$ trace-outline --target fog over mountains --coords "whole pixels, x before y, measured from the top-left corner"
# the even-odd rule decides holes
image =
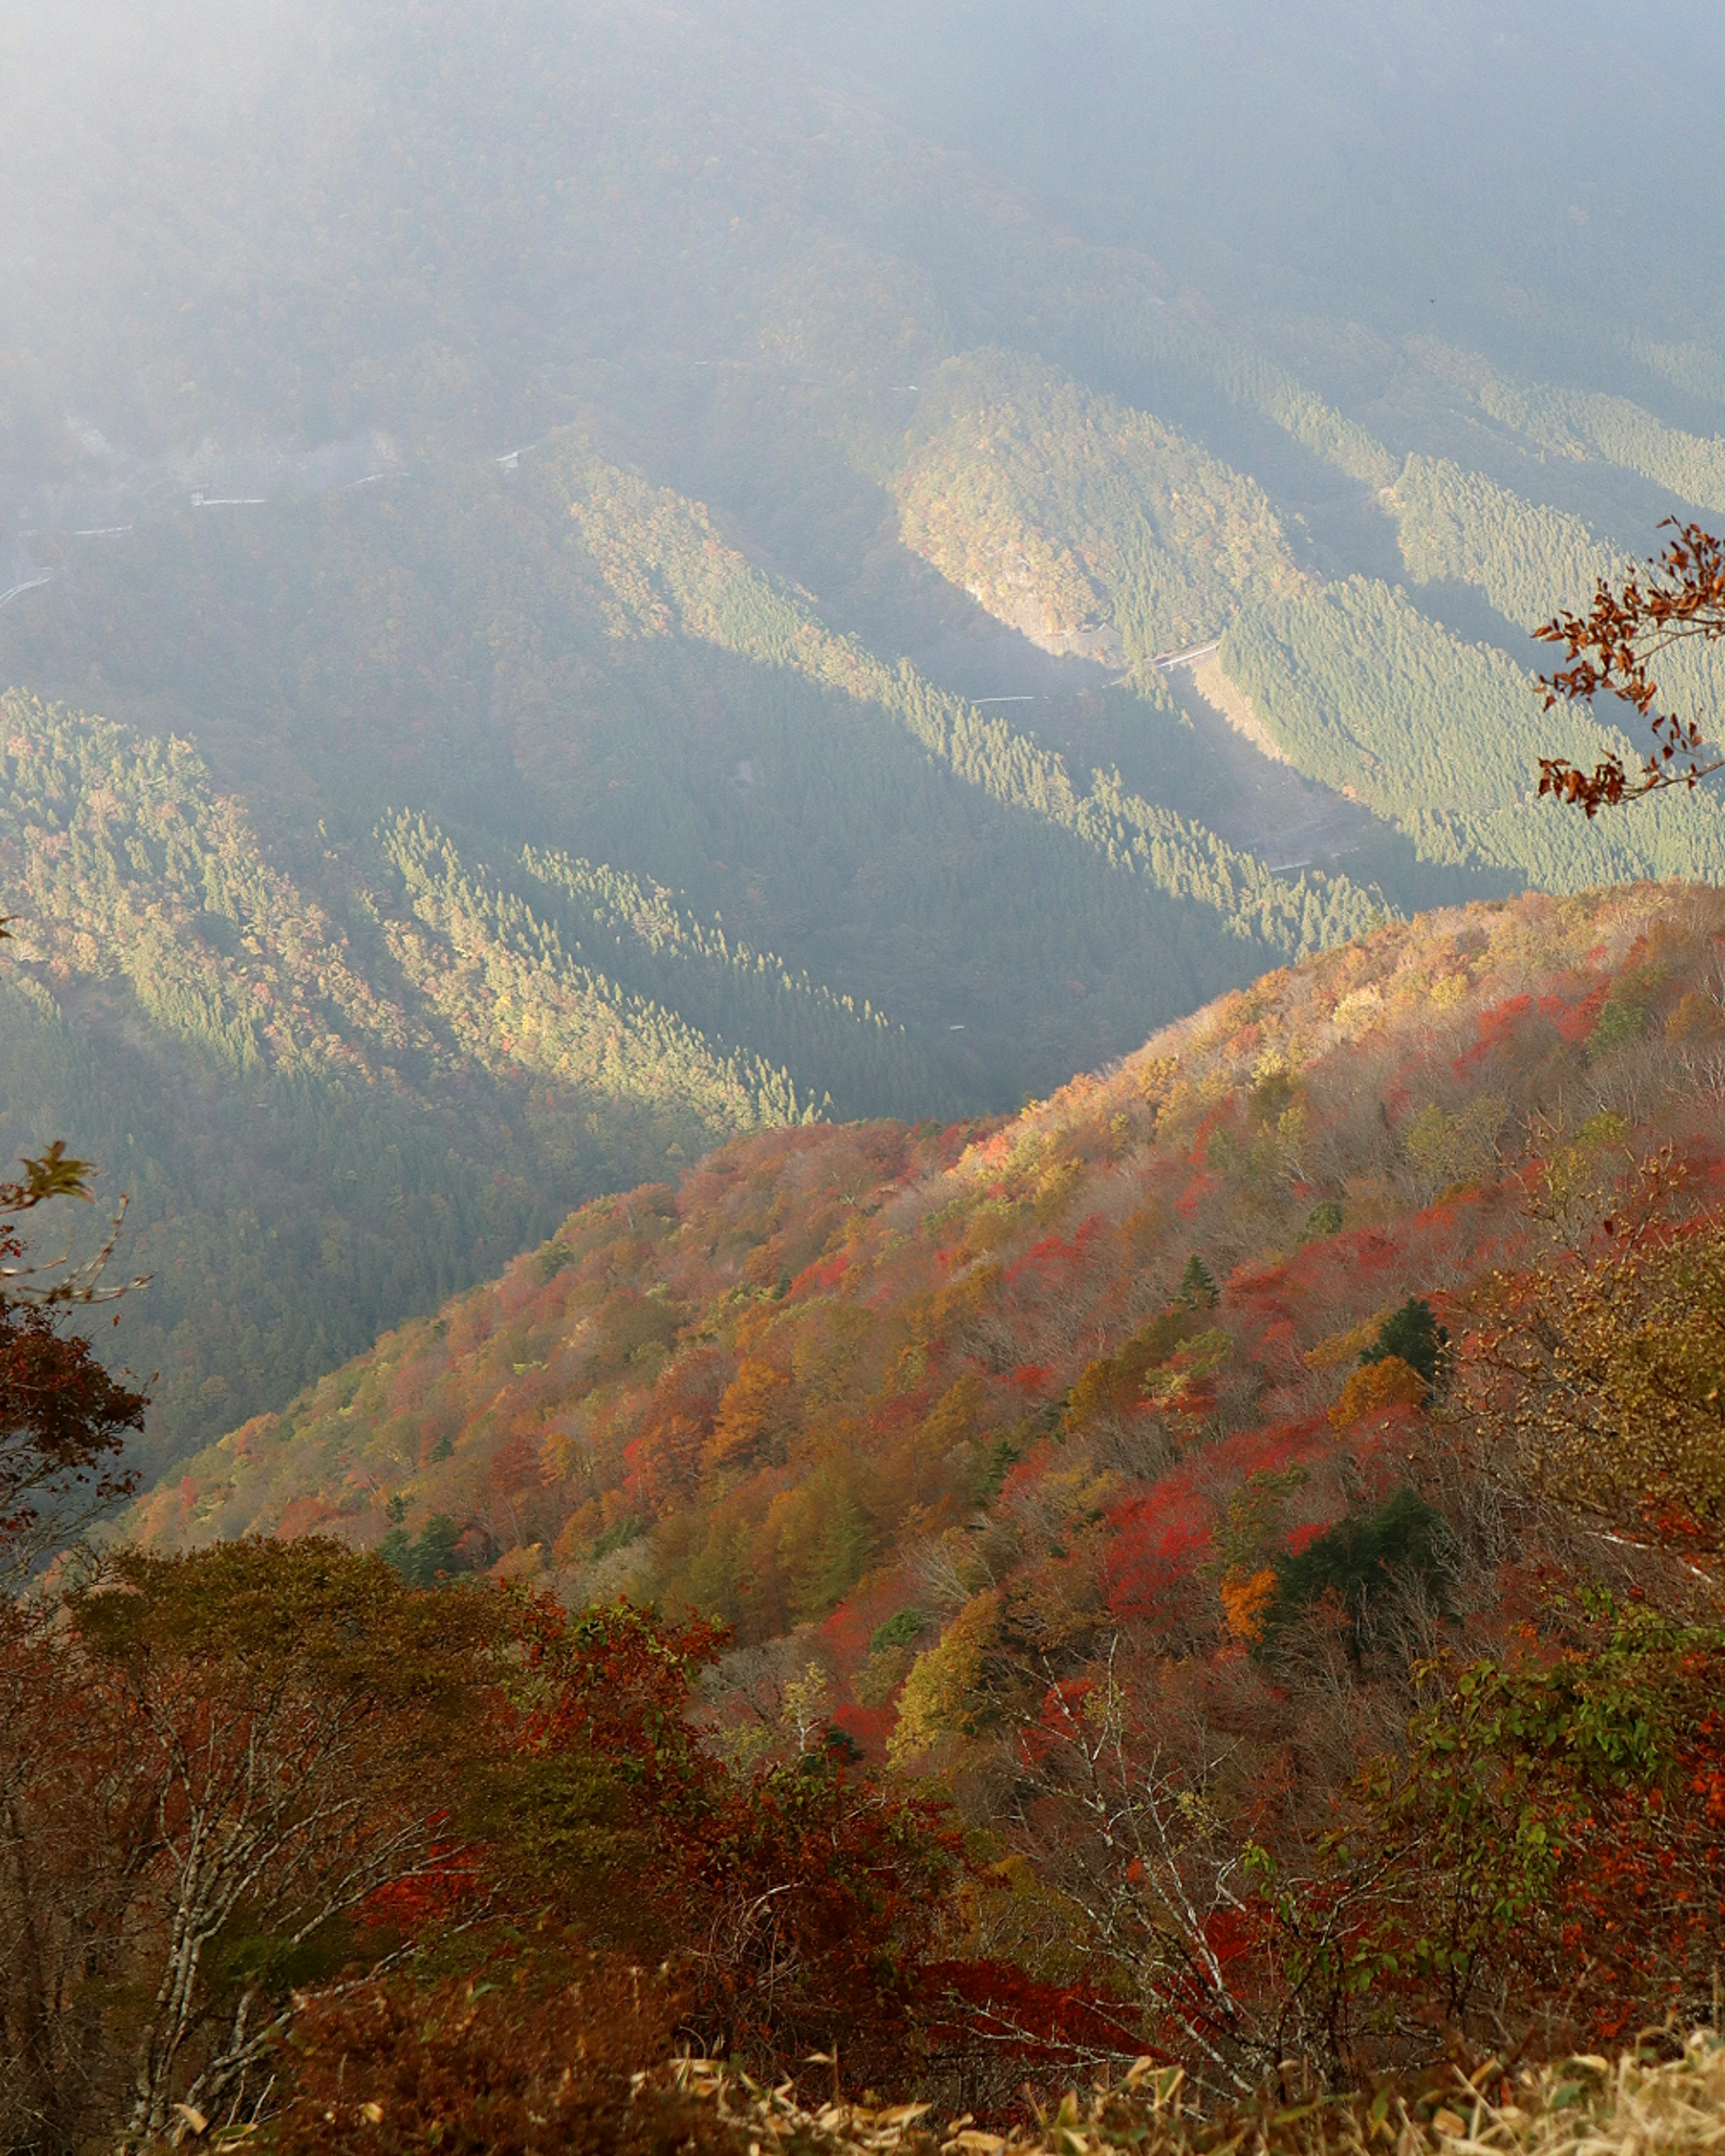
[[[1721,2140],[1725,1897],[1725,602],[1653,658],[1664,725],[1720,774],[1634,793],[1649,721],[1623,702],[1545,699],[1543,631],[1674,540],[1710,571],[1725,531],[1725,15],[1688,0],[5,0],[0,6],[0,2153],[485,2156],[932,2156],[1652,2151]],[[65,1253],[132,1285],[98,1305],[46,1292]]]
[[[120,1332],[136,1366],[158,1369],[151,1460],[208,1440],[542,1236],[583,1196],[670,1173],[723,1137],[791,1120],[996,1111],[1123,1054],[1208,998],[1425,905],[1725,869],[1715,809],[1678,801],[1609,829],[1563,823],[1528,798],[1538,754],[1597,752],[1606,731],[1539,711],[1529,629],[1654,542],[1659,519],[1725,510],[1725,346],[1718,145],[1725,33],[1700,6],[1644,20],[1595,7],[670,5],[282,4],[12,10],[0,31],[0,680],[10,685],[0,792],[0,901],[18,920],[0,978],[0,1134],[13,1151],[66,1130],[132,1200],[136,1260],[157,1282]],[[1710,709],[1717,669],[1695,656],[1674,685]]]

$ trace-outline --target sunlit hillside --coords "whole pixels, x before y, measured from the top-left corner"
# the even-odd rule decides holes
[[[172,1546],[251,1531],[336,1530],[370,1546],[398,1527],[415,1550],[447,1519],[459,1535],[452,1570],[495,1565],[586,1598],[629,1589],[723,1618],[755,1643],[814,1624],[845,1681],[862,1678],[856,1644],[904,1606],[930,1627],[982,1581],[1073,1597],[1090,1631],[1154,1609],[1161,1581],[1193,1583],[1233,1491],[1263,1467],[1307,1464],[1286,1527],[1327,1526],[1348,1506],[1354,1433],[1329,1418],[1380,1317],[1412,1296],[1464,1317],[1491,1268],[1531,1266],[1558,1240],[1589,1237],[1637,1159],[1672,1144],[1692,1163],[1688,1204],[1711,1190],[1718,1089],[1725,1067],[1725,903],[1705,890],[1635,888],[1566,901],[1531,897],[1394,925],[1207,1007],[1114,1067],[1002,1122],[800,1127],[730,1145],[681,1175],[585,1208],[498,1280],[387,1338],[290,1406],[240,1427],[147,1500],[140,1530]],[[878,1743],[892,1723],[882,1696],[850,1712]],[[1212,1594],[1184,1611],[1196,1638],[1221,1620]]]
[[[981,38],[970,11],[549,4],[256,0],[155,17],[80,0],[57,24],[0,28],[0,243],[10,300],[0,355],[0,686],[100,745],[9,776],[3,906],[20,917],[0,1045],[0,1139],[13,1153],[63,1135],[123,1194],[157,1299],[112,1344],[158,1383],[144,1456],[175,1460],[540,1240],[579,1199],[633,1184],[768,1122],[997,1114],[1112,1060],[1214,996],[1422,907],[1725,871],[1713,805],[1673,798],[1610,825],[1553,817],[1531,794],[1542,754],[1588,763],[1624,743],[1615,713],[1543,711],[1531,629],[1725,496],[1725,372],[1693,220],[1677,257],[1640,184],[1681,123],[1706,136],[1717,41],[1697,10],[1662,40],[1629,20],[1488,30],[1471,0],[1405,32],[1432,90],[1380,64],[1370,11],[1322,10],[1301,34],[1256,0],[1222,18],[1091,8],[1069,41],[1015,5]],[[197,789],[185,860],[104,806],[114,755]],[[240,900],[202,863],[227,846],[293,930],[249,952]],[[1330,156],[1341,126],[1413,235],[1391,247]],[[1669,692],[1707,722],[1725,677],[1700,646],[1672,655]],[[1249,111],[1266,197],[1186,145],[1239,140]],[[1635,85],[1591,135],[1558,125],[1610,81]],[[52,876],[33,830],[72,843]]]
[[[192,1550],[240,1535],[343,1537],[434,1592],[487,1573],[581,1608],[652,1601],[671,1623],[720,1621],[726,1643],[691,1703],[706,1743],[741,1771],[795,1763],[819,1738],[901,1787],[944,1792],[989,1858],[971,1900],[942,1920],[963,2028],[1016,2031],[1004,2058],[1095,2058],[1155,2039],[1251,2085],[1281,2015],[1307,2015],[1270,1883],[1334,1874],[1369,1898],[1376,1865],[1439,1859],[1358,1777],[1375,1754],[1419,1759],[1427,1707],[1464,1664],[1495,1686],[1630,1686],[1625,1712],[1687,1715],[1716,1645],[1706,1614],[1725,1512],[1717,1420],[1725,1033],[1725,898],[1702,888],[1639,886],[1566,899],[1531,896],[1389,925],[1207,1006],[1115,1065],[1003,1121],[791,1128],[732,1142],[683,1173],[582,1208],[539,1250],[192,1460],[137,1507],[130,1530],[155,1548]],[[1657,1984],[1683,2007],[1713,1933],[1692,1883],[1713,1862],[1693,1805],[1655,1822],[1639,1781],[1588,1799],[1562,1835],[1623,1836],[1621,1862],[1532,1878],[1526,1899],[1466,1917],[1486,1991],[1428,2010],[1470,2028],[1530,1986],[1545,2045],[1620,2034],[1619,2002]],[[1563,1992],[1563,1929],[1655,1893],[1670,1830],[1671,1931],[1603,1938],[1581,1989]],[[1362,1985],[1358,2041],[1385,2058],[1420,2057],[1386,1968]],[[1356,1876],[1334,1839],[1349,1819],[1375,1837]],[[1495,1759],[1497,1721],[1450,1739]],[[1694,1804],[1716,1786],[1698,1723]]]
[[[832,2156],[1650,2155],[1719,2144],[1725,1886],[1725,13],[1563,0],[61,0],[0,15],[0,2156]]]

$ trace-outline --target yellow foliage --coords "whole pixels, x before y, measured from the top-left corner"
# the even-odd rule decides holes
[[[1384,1014],[1384,999],[1376,984],[1368,983],[1342,998],[1331,1014],[1331,1021],[1338,1031],[1356,1037],[1381,1021]]]
[[[1725,1013],[1710,996],[1692,991],[1682,997],[1669,1015],[1665,1029],[1667,1040],[1676,1045],[1702,1042],[1717,1038],[1725,1029]]]
[[[1348,1330],[1327,1336],[1306,1353],[1305,1360],[1308,1368],[1326,1372],[1353,1362],[1376,1340],[1384,1312],[1369,1317]]]
[[[1177,1073],[1178,1067],[1178,1058],[1163,1055],[1147,1058],[1138,1065],[1134,1075],[1142,1096],[1152,1105],[1158,1104],[1165,1096]]]
[[[942,1736],[974,1734],[987,1705],[980,1690],[984,1655],[994,1637],[1003,1599],[999,1590],[989,1589],[972,1597],[952,1622],[939,1642],[917,1657],[905,1682],[897,1722],[888,1746],[891,1763],[901,1765],[926,1752]]]
[[[1497,1093],[1481,1096],[1457,1113],[1447,1115],[1435,1102],[1429,1105],[1414,1120],[1404,1138],[1404,1151],[1432,1189],[1487,1179],[1495,1175],[1499,1165],[1499,1139],[1509,1111],[1506,1096]]]
[[[975,1372],[965,1372],[939,1399],[922,1426],[922,1441],[933,1457],[973,1439],[978,1433],[987,1400],[986,1388]]]
[[[900,1321],[911,1343],[926,1346],[944,1337],[975,1315],[997,1290],[1004,1275],[1000,1264],[992,1261],[973,1266],[963,1276],[930,1293],[906,1298]]]
[[[1501,1290],[1501,1316],[1475,1384],[1481,1424],[1496,1458],[1514,1458],[1521,1475],[1542,1494],[1637,1530],[1666,1522],[1688,1540],[1717,1547],[1725,1532],[1725,1226],[1712,1222],[1690,1233],[1620,1244],[1591,1265],[1553,1265]],[[1492,1379],[1502,1370],[1514,1370],[1513,1405],[1505,1408]]]
[[[1216,1374],[1231,1358],[1234,1342],[1227,1331],[1214,1327],[1177,1348],[1167,1363],[1147,1377],[1143,1388],[1146,1397],[1161,1405],[1176,1405],[1191,1387]]]
[[[819,1663],[811,1661],[806,1666],[803,1678],[786,1684],[782,1697],[780,1719],[783,1729],[795,1739],[798,1755],[807,1753],[817,1745],[827,1719],[827,1702],[830,1687],[826,1671]]]
[[[1083,1176],[1084,1164],[1079,1158],[1063,1158],[1051,1161],[1039,1169],[1031,1194],[1038,1223],[1046,1224],[1057,1215]]]
[[[851,1692],[858,1705],[870,1710],[886,1706],[909,1672],[915,1659],[911,1649],[901,1645],[884,1645],[872,1650],[865,1663],[852,1675]]]
[[[1466,2082],[1456,2067],[1450,2104],[1438,2107],[1430,2118],[1404,2107],[1394,2129],[1385,2124],[1386,2098],[1366,2087],[1270,2117],[1259,2104],[1223,2116],[1187,2083],[1183,2069],[1142,2056],[1112,2087],[1100,2085],[1082,2100],[1074,2092],[1033,2132],[1016,2131],[1009,2145],[1018,2156],[1063,2156],[1079,2148],[1101,2156],[1183,2156],[1246,2143],[1266,2156],[1343,2156],[1363,2148],[1393,2146],[1404,2156],[1451,2156],[1457,2148],[1498,2151],[1502,2156],[1712,2156],[1725,2132],[1725,2045],[1711,2028],[1689,2035],[1678,2058],[1661,2057],[1643,2045],[1610,2061],[1597,2054],[1569,2056],[1517,2071],[1512,2100],[1484,2072]],[[710,2107],[716,2121],[752,2133],[762,2148],[804,2147],[835,2156],[904,2156],[929,2141],[924,2103],[875,2109],[829,2103],[818,2112],[801,2107],[790,2081],[764,2090],[716,2060],[680,2058],[659,2073],[659,2082]],[[1014,1960],[1046,1981],[1069,1982],[1085,1967],[1050,1958],[1047,1941],[1078,1936],[1080,1910],[1034,1879],[999,1866],[971,1902],[977,1926],[973,1950]],[[968,2130],[944,2144],[968,2156],[1000,2156],[1009,2144],[1000,2137]]]
[[[1389,1356],[1358,1368],[1349,1376],[1340,1399],[1330,1410],[1330,1421],[1338,1430],[1345,1430],[1367,1416],[1402,1405],[1421,1406],[1430,1390],[1423,1375],[1398,1357]]]
[[[1069,1433],[1084,1430],[1112,1409],[1119,1367],[1116,1358],[1103,1357],[1090,1363],[1070,1390],[1063,1417],[1063,1430]]]

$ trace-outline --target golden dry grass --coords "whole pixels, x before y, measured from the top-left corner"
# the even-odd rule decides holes
[[[1068,2097],[1033,2129],[988,2133],[968,2117],[942,2120],[926,2102],[874,2109],[839,2100],[812,2108],[789,2084],[768,2089],[712,2061],[680,2061],[669,2071],[672,2086],[711,2105],[718,2117],[746,2135],[752,2156],[809,2156],[814,2151],[873,2156],[1681,2156],[1725,2148],[1725,2041],[1706,2030],[1692,2035],[1680,2055],[1582,2056],[1507,2076],[1495,2061],[1466,2078],[1457,2070],[1420,2097],[1387,2091],[1220,2115],[1189,2104],[1179,2075],[1143,2060],[1117,2087]]]

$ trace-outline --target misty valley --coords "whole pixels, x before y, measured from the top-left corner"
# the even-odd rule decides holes
[[[1225,2152],[1700,2148],[1724,2118],[1725,1674],[1725,203],[1717,192],[1725,23],[1686,0],[1656,23],[1596,6],[1079,0],[78,0],[0,19],[0,2151],[255,2148],[261,2156]]]

